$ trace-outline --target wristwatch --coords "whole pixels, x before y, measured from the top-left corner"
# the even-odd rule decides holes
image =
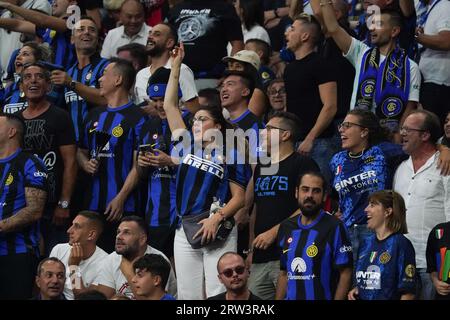
[[[69,207],[69,201],[65,200],[62,200],[58,201],[58,206],[63,209],[68,209]]]

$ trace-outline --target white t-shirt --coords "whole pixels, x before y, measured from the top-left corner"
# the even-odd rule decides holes
[[[419,64],[420,70],[424,78],[424,82],[429,82],[442,85],[450,86],[450,51],[440,51],[427,48],[422,52]],[[429,35],[435,35],[442,31],[450,31],[450,1],[446,0],[441,0],[433,9],[429,14],[429,15],[424,26],[424,34]]]
[[[87,259],[82,261],[79,266],[82,277],[83,283],[86,288],[90,286],[93,283],[97,276],[102,262],[108,255],[105,251],[98,247],[96,249],[93,255]],[[70,278],[70,271],[69,267],[68,262],[72,247],[67,243],[59,244],[54,247],[50,253],[50,257],[55,257],[62,261],[66,268],[66,281],[64,289],[64,294],[67,300],[74,300],[74,296],[72,290],[72,282]]]
[[[117,294],[122,294],[134,300],[134,296],[125,276],[120,269],[121,259],[122,261],[122,256],[117,254],[115,251],[106,257],[103,261],[100,271],[95,282],[96,285],[102,285],[111,288],[115,290]],[[171,266],[171,271],[169,277],[166,287],[166,291],[170,294],[174,296],[176,295],[176,280],[174,271]],[[161,255],[170,263],[169,259],[160,251],[149,246],[147,246],[146,254],[157,254]]]
[[[109,31],[105,38],[102,48],[101,53],[101,57],[108,59],[113,57],[117,57],[117,49],[122,46],[131,43],[136,43],[146,45],[148,39],[148,35],[151,29],[152,28],[144,23],[140,31],[135,36],[131,37],[125,34],[124,30],[124,26],[118,27]]]
[[[352,64],[355,68],[356,71],[354,81],[352,97],[351,102],[350,109],[354,109],[355,105],[359,82],[359,78],[361,69],[361,63],[364,55],[366,51],[370,50],[371,48],[362,42],[352,37],[351,45],[348,52],[344,55]],[[413,101],[418,102],[419,100],[421,77],[418,65],[410,59],[410,89],[408,101]],[[370,111],[375,112],[376,106],[375,99],[373,99],[372,110]],[[380,64],[385,60],[386,56],[380,54]]]
[[[182,92],[182,96],[181,100],[185,102],[197,97],[197,91],[194,79],[194,75],[191,69],[186,65],[182,63],[180,71],[180,87]],[[147,92],[147,85],[149,80],[151,76],[150,67],[146,67],[138,72],[136,76],[135,86],[134,91],[135,99],[135,103],[138,104],[142,103],[145,100],[149,99]],[[171,70],[171,60],[169,59],[164,67]]]
[[[21,47],[20,37],[21,33],[7,31],[6,29],[0,28],[0,39],[1,43],[0,48],[0,73],[5,73],[1,75],[2,79],[6,74],[7,69],[10,58],[14,50]],[[35,9],[46,13],[51,16],[51,6],[48,0],[26,0],[20,7],[27,9]],[[1,16],[1,18],[13,18],[13,14],[9,11],[5,10]]]

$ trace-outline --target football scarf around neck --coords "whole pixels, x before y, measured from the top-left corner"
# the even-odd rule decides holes
[[[380,65],[380,53],[378,48],[373,48],[365,52],[362,61],[357,94],[355,108],[359,109],[372,110],[372,102],[375,101],[378,115],[385,118],[395,118],[400,116],[408,100],[410,88],[410,62],[405,51],[397,46],[390,52],[384,61]]]

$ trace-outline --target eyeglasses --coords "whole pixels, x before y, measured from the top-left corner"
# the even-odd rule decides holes
[[[232,268],[226,269],[222,272],[220,273],[222,274],[226,277],[229,278],[233,276],[233,275],[235,271],[237,275],[240,275],[244,273],[246,269],[246,267],[244,266],[238,266],[233,269]]]
[[[281,95],[285,95],[286,93],[285,88],[281,88],[278,90],[273,89],[268,91],[268,94],[271,96]]]
[[[268,131],[275,129],[285,131],[289,131],[289,130],[274,126],[270,125],[266,125],[265,129]]]
[[[365,128],[365,127],[359,124],[354,123],[350,122],[344,122],[338,125],[338,129],[348,129],[354,126],[359,126],[357,127]]]
[[[408,134],[412,131],[422,132],[426,132],[428,130],[418,129],[411,128],[404,126],[403,125],[400,129],[400,133],[405,132],[403,133]]]

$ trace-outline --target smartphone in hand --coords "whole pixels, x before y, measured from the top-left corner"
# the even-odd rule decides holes
[[[139,146],[139,152],[144,154],[148,153],[152,153],[154,152],[153,145],[151,144],[144,144]]]

